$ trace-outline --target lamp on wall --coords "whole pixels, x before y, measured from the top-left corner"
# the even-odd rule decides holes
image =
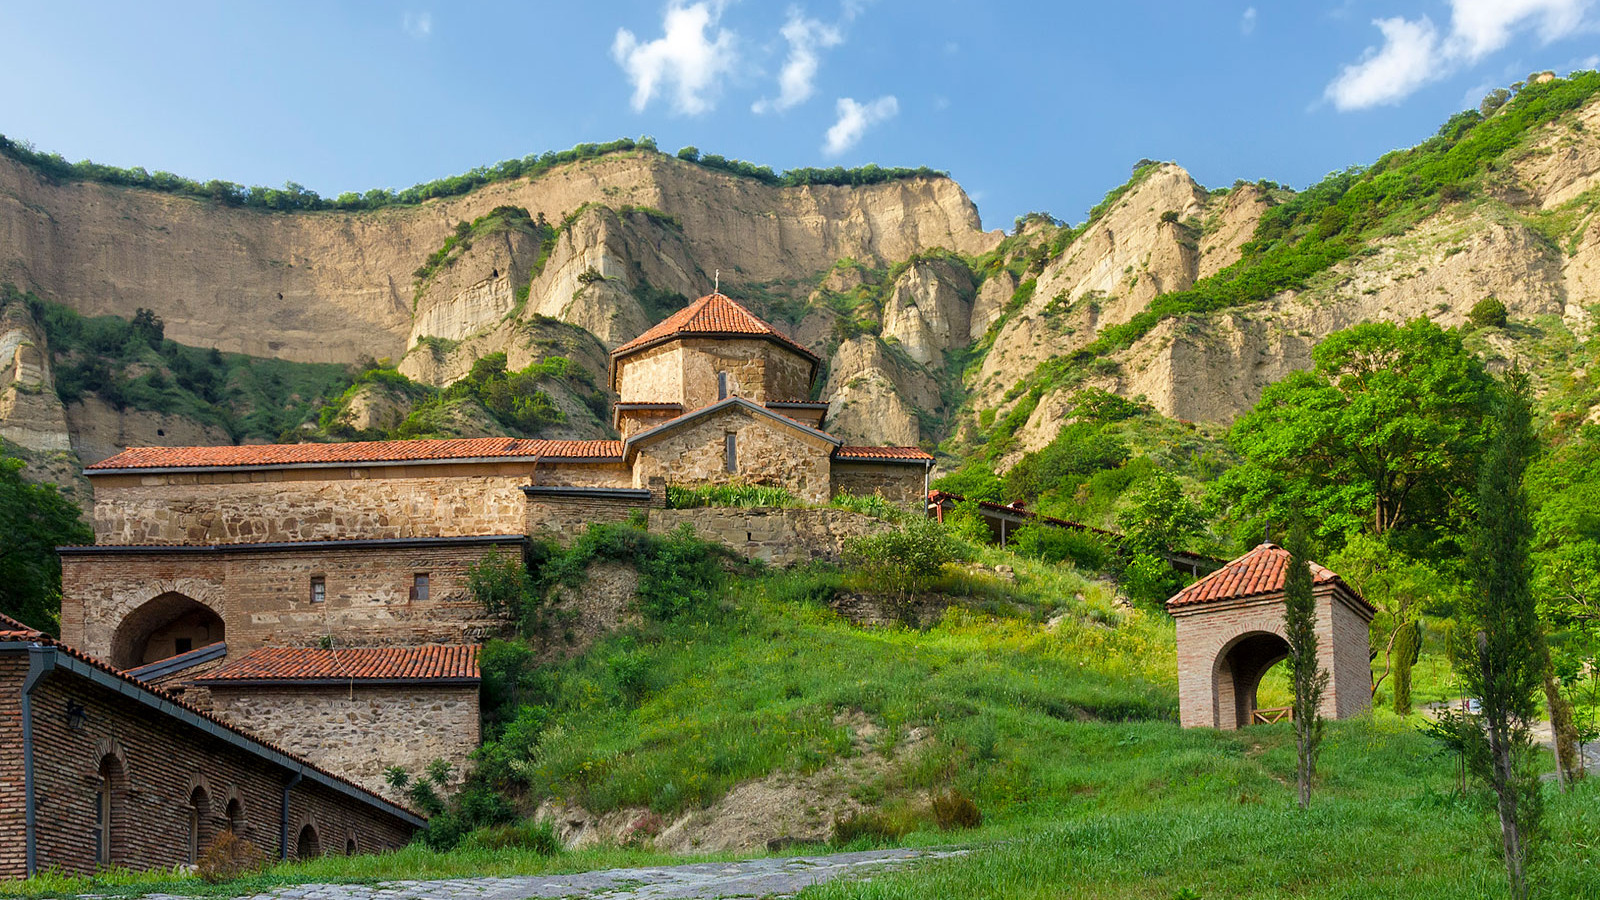
[[[78,731],[83,730],[87,722],[87,711],[83,705],[73,700],[69,699],[67,703],[66,716],[67,725],[71,730]]]

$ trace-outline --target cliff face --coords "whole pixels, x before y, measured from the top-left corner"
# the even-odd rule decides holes
[[[55,184],[0,158],[0,278],[86,313],[128,316],[141,305],[164,317],[167,337],[187,343],[302,361],[389,357],[412,379],[442,387],[460,379],[486,354],[504,352],[513,371],[551,355],[564,355],[603,384],[608,352],[710,288],[717,269],[724,288],[827,360],[818,398],[831,402],[829,427],[850,442],[929,445],[952,433],[959,453],[981,445],[988,410],[1002,418],[1024,400],[1036,371],[1144,312],[1156,297],[1188,287],[1236,263],[1265,213],[1289,194],[1270,185],[1207,191],[1175,164],[1146,167],[1078,232],[1035,221],[1013,237],[981,231],[973,204],[948,178],[922,178],[863,187],[773,187],[654,154],[628,153],[567,165],[536,178],[490,185],[463,197],[364,213],[262,213],[147,192],[85,183]],[[1158,411],[1181,420],[1228,422],[1253,405],[1266,385],[1310,364],[1311,349],[1330,332],[1364,321],[1425,318],[1460,326],[1476,301],[1497,296],[1516,320],[1547,322],[1581,341],[1592,327],[1589,306],[1600,293],[1600,102],[1593,102],[1523,136],[1466,195],[1436,205],[1293,291],[1221,311],[1172,317],[1093,364],[1086,382],[1130,397],[1143,395]],[[41,452],[72,450],[91,460],[128,443],[215,442],[227,437],[178,420],[86,400],[64,409],[53,393],[43,331],[15,307],[0,318],[0,436]],[[1001,468],[1050,441],[1070,414],[1070,389],[1057,386],[1039,396]],[[576,381],[551,392],[567,416],[563,437],[604,434],[596,392]],[[373,396],[349,412],[364,428],[399,414]],[[504,206],[518,214],[507,227],[478,227]]]
[[[419,329],[462,330],[505,306],[503,297],[443,302],[458,307],[413,319],[414,270],[464,221],[469,222],[500,206],[515,206],[555,223],[589,203],[660,210],[679,223],[684,251],[683,287],[710,288],[709,269],[721,268],[733,284],[795,278],[826,270],[841,256],[885,264],[934,246],[979,253],[997,239],[978,230],[977,211],[959,187],[947,179],[920,179],[863,187],[775,187],[710,171],[657,153],[612,156],[563,166],[540,177],[493,184],[461,197],[361,213],[268,213],[163,194],[84,182],[53,183],[17,163],[0,157],[0,278],[89,315],[130,315],[137,306],[151,308],[167,322],[167,336],[185,343],[299,361],[353,361],[363,354],[399,359]],[[564,278],[558,265],[529,308],[548,312],[570,303],[577,271]],[[568,233],[576,248],[605,242],[589,230],[603,225],[592,218]],[[526,254],[507,247],[509,261]]]

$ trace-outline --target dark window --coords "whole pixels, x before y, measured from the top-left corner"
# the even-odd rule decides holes
[[[356,855],[358,848],[356,837],[352,836],[347,837],[345,848],[345,856],[351,856]]]
[[[242,836],[244,829],[244,819],[242,805],[238,799],[234,798],[228,802],[225,813],[229,828],[234,834]]]
[[[730,432],[725,434],[725,470],[729,473],[736,473],[738,470],[737,451],[737,437],[736,433]]]
[[[197,863],[204,847],[206,836],[203,832],[208,814],[209,802],[205,792],[197,787],[191,795],[188,813],[189,819],[187,850],[187,861],[191,864]]]
[[[116,805],[123,775],[122,767],[116,757],[108,755],[102,759],[98,772],[99,778],[95,799],[94,835],[96,863],[109,864],[114,861],[114,822],[117,814]]]
[[[719,372],[717,377],[718,379],[718,400],[725,399],[729,396],[729,377],[727,372]]]
[[[428,573],[418,573],[414,575],[414,581],[411,593],[411,599],[415,602],[426,602],[429,598],[430,578]]]
[[[184,637],[174,639],[175,651],[175,655],[190,652],[193,648],[193,642],[192,638]]]
[[[321,576],[313,576],[310,581],[310,602],[315,603],[320,603],[326,601],[326,588],[325,577]]]

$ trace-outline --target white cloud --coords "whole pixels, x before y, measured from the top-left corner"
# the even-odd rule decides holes
[[[894,117],[898,112],[898,101],[893,95],[886,95],[863,105],[850,98],[840,98],[836,105],[838,119],[827,131],[823,152],[830,156],[837,156],[854,146],[861,138],[869,127]]]
[[[788,20],[780,32],[788,43],[789,53],[778,78],[780,93],[775,100],[761,99],[752,105],[752,110],[758,114],[770,111],[784,111],[809,99],[814,92],[814,80],[820,65],[819,51],[839,45],[844,41],[842,30],[837,26],[828,25],[818,20],[805,18],[800,9],[796,8],[790,11]]]
[[[431,14],[427,12],[417,13],[406,12],[402,17],[402,27],[406,34],[418,40],[426,39],[431,35],[432,25]]]
[[[1373,21],[1384,37],[1382,48],[1370,47],[1359,61],[1345,67],[1324,92],[1342,112],[1396,103],[1430,82],[1443,78],[1504,48],[1519,31],[1533,30],[1545,44],[1584,28],[1585,15],[1594,0],[1450,0],[1451,13],[1450,30],[1443,36],[1427,16],[1414,21],[1397,17]]]
[[[1240,29],[1241,33],[1247,36],[1254,32],[1257,22],[1257,9],[1252,6],[1245,9],[1241,17],[1240,24]]]
[[[672,86],[672,104],[675,112],[693,115],[710,111],[715,105],[714,96],[723,76],[733,71],[736,62],[735,35],[726,29],[716,28],[723,6],[715,0],[685,4],[680,0],[672,0],[667,7],[663,20],[663,37],[641,43],[631,31],[619,28],[612,47],[613,57],[626,73],[635,88],[631,103],[635,111],[643,111],[657,94]],[[710,30],[716,30],[714,39],[707,37]]]

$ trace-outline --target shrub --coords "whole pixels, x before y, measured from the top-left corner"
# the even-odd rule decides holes
[[[1122,583],[1124,590],[1133,601],[1147,607],[1159,609],[1164,608],[1164,604],[1181,586],[1181,578],[1162,557],[1148,554],[1138,554],[1129,564],[1124,571]]]
[[[203,881],[212,884],[234,880],[263,870],[266,865],[266,856],[251,842],[238,836],[231,829],[220,832],[206,849],[198,861],[196,872]]]
[[[935,820],[941,830],[968,829],[978,827],[982,822],[981,812],[972,798],[965,792],[959,789],[953,789],[933,797],[932,808]]]
[[[1030,523],[1019,528],[1010,535],[1011,548],[1023,555],[1053,563],[1069,563],[1080,569],[1088,571],[1104,571],[1111,560],[1111,551],[1101,539],[1092,533],[1068,528]]]
[[[915,816],[904,810],[896,814],[878,810],[863,810],[835,821],[831,843],[838,845],[847,845],[861,841],[877,844],[896,842],[916,829],[918,823]]]
[[[945,566],[959,558],[956,546],[944,528],[936,522],[924,518],[908,520],[899,528],[872,535],[850,539],[844,546],[845,560],[860,569],[876,589],[899,594],[904,597],[923,590],[943,572]]]
[[[1478,301],[1472,308],[1467,317],[1469,323],[1476,327],[1504,327],[1508,320],[1508,311],[1503,302],[1491,296]]]
[[[507,615],[521,622],[536,602],[526,567],[520,558],[493,548],[467,569],[467,584],[470,595],[492,615]]]

